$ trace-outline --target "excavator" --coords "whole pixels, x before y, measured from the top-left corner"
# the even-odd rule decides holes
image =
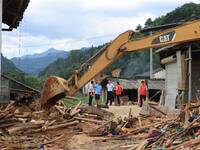
[[[107,44],[100,50],[90,59],[86,62],[80,66],[80,69],[74,71],[74,72],[68,80],[55,76],[50,76],[45,82],[43,86],[42,95],[41,93],[40,103],[43,108],[48,108],[54,105],[59,100],[67,96],[72,96],[86,84],[107,67],[126,53],[129,52],[135,52],[151,48],[160,48],[165,46],[182,44],[189,43],[200,40],[200,19],[189,21],[186,22],[168,25],[164,25],[159,29],[158,29],[150,35],[144,34],[142,36],[138,36],[141,31],[135,31],[129,30],[123,33],[118,36],[112,41]]]

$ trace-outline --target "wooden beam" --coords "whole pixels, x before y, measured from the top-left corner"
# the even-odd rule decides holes
[[[182,80],[183,82],[182,69],[182,62],[181,55],[181,51],[180,50],[176,52],[177,61],[177,65],[178,79],[178,89],[181,90],[183,89],[183,84]]]
[[[157,111],[166,116],[167,114],[162,111],[154,106],[149,104],[150,107]]]
[[[90,122],[98,124],[102,124],[103,122],[103,121],[91,119],[78,117],[73,117],[78,120]]]

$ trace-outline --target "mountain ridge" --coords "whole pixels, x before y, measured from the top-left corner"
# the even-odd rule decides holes
[[[37,53],[30,55],[25,55],[21,57],[14,57],[10,59],[15,65],[18,68],[28,74],[30,74],[36,76],[38,75],[38,73],[50,64],[60,58],[67,58],[69,52],[67,52],[63,50],[58,50],[54,48],[51,48],[46,51],[41,53]]]

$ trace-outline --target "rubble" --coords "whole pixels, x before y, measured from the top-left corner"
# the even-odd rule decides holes
[[[163,108],[153,105],[148,103],[149,114],[141,114],[141,113],[137,116],[133,115],[134,111],[130,109],[126,117],[123,118],[118,116],[114,119],[100,126],[88,133],[89,137],[93,137],[96,139],[91,139],[85,143],[80,144],[82,145],[73,144],[72,140],[68,145],[72,149],[89,149],[93,150],[112,149],[140,150],[157,149],[181,149],[185,148],[192,149],[200,148],[200,141],[199,143],[200,135],[200,121],[199,104],[195,103],[187,104],[187,107],[183,106],[184,109],[178,113],[174,113],[170,114],[170,112],[166,113]],[[185,112],[189,112],[190,116],[188,117],[185,115],[180,114],[184,111]],[[183,120],[183,116],[186,121],[187,117],[189,122],[187,125]],[[73,139],[77,136],[75,135],[72,139]]]
[[[67,106],[61,101],[54,106],[48,111],[38,109],[37,103],[29,106],[22,105],[18,106],[14,103],[0,106],[0,149],[6,150],[23,149],[25,150],[30,149],[37,149],[41,148],[48,149],[67,149],[71,150],[86,149],[96,150],[109,149],[141,150],[156,149],[180,149],[184,148],[195,149],[200,147],[200,122],[199,103],[191,103],[186,105],[182,105],[181,110],[177,113],[172,113],[168,112],[163,108],[151,103],[145,103],[143,108],[141,109],[137,106],[132,105],[130,106],[113,106],[108,109],[99,109],[95,107],[84,106],[80,103],[72,108]],[[120,108],[125,111],[119,111]],[[114,114],[112,113],[117,111],[118,113]]]
[[[10,149],[26,149],[24,150],[35,148],[43,147],[47,145],[51,145],[51,147],[54,142],[66,139],[66,135],[70,137],[75,134],[78,134],[87,130],[88,130],[88,122],[94,126],[103,124],[107,120],[97,114],[106,114],[106,111],[102,110],[102,112],[96,108],[89,108],[94,111],[92,114],[87,111],[88,108],[86,106],[82,106],[81,105],[82,109],[79,108],[81,103],[73,108],[68,107],[61,101],[50,109],[49,111],[39,109],[37,102],[29,106],[23,105],[16,105],[15,103],[11,103],[7,105],[1,105],[0,108],[0,149],[5,149],[3,150]],[[66,144],[64,141],[63,146],[57,145],[63,149]],[[109,116],[110,114],[108,111],[106,116]],[[52,147],[57,147],[55,145]]]

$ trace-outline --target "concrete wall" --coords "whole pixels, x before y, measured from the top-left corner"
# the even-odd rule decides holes
[[[166,64],[166,72],[165,89],[165,106],[169,106],[170,109],[175,109],[175,105],[178,85],[178,80],[177,63],[176,62],[172,63]]]

